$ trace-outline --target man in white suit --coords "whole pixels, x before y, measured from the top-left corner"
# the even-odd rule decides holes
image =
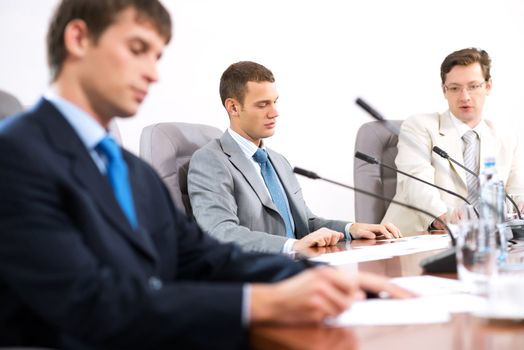
[[[373,239],[377,236],[391,238],[400,236],[398,229],[390,224],[380,225],[353,223],[325,219],[315,216],[306,205],[298,182],[293,173],[290,165],[283,156],[266,147],[262,140],[273,135],[278,115],[276,107],[278,96],[273,75],[265,66],[252,62],[239,62],[230,66],[222,75],[220,85],[220,96],[230,118],[230,127],[221,138],[212,141],[194,154],[191,160],[188,177],[188,189],[194,216],[201,227],[217,239],[226,242],[235,242],[246,250],[285,253],[313,246],[332,246],[342,239],[363,238]],[[264,153],[265,160],[259,165],[258,155]]]
[[[490,73],[491,61],[486,51],[474,48],[467,48],[452,53],[446,57],[441,66],[442,90],[450,108],[445,112],[413,116],[405,120],[400,130],[396,168],[464,196],[472,203],[478,196],[478,180],[469,175],[459,167],[431,151],[436,145],[448,153],[450,157],[467,166],[477,173],[481,170],[486,157],[495,157],[498,174],[505,184],[507,193],[524,193],[524,168],[522,146],[514,131],[502,130],[491,121],[485,120],[483,114],[484,103],[492,88],[492,81]],[[448,209],[465,204],[461,199],[399,174],[395,199],[425,209],[445,221]],[[391,203],[382,222],[393,222],[406,234],[433,229],[444,229],[439,222],[430,217],[396,205]]]

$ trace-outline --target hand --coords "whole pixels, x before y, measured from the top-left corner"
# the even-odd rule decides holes
[[[335,317],[347,309],[355,299],[362,299],[365,295],[357,288],[357,279],[349,277],[347,273],[327,266],[323,266],[307,270],[295,276],[275,284],[252,284],[251,289],[251,323],[296,324],[319,324],[327,317]]]
[[[344,239],[344,234],[340,232],[337,232],[326,228],[322,228],[318,230],[311,233],[299,240],[295,242],[293,246],[293,250],[298,251],[304,250],[309,247],[318,247],[331,246],[337,244],[339,240]]]
[[[356,300],[361,300],[365,297],[364,290],[393,298],[411,298],[417,295],[401,287],[389,282],[387,278],[375,274],[365,273],[359,273],[351,276],[346,272],[331,267],[323,266],[311,269],[276,284],[252,284],[251,289],[251,308],[250,312],[252,324],[263,323],[292,325],[305,324],[321,324],[326,317],[335,317],[342,313]]]
[[[344,247],[340,247],[337,245],[330,245],[332,246],[316,247],[307,247],[299,252],[307,257],[313,257],[322,255],[324,254],[344,251],[347,249]]]
[[[442,221],[435,220],[432,222],[431,227],[438,230],[446,230],[445,226],[441,223],[447,221],[447,213],[445,213],[437,217]]]
[[[394,225],[392,223],[380,224],[353,223],[350,228],[350,233],[354,239],[377,239],[377,237],[383,237],[387,239],[398,238],[402,237],[400,230]]]
[[[385,295],[391,298],[398,299],[403,299],[415,297],[418,295],[397,285],[392,283],[386,278],[382,276],[374,274],[368,273],[360,272],[357,276],[358,283],[360,288],[365,291],[371,292],[380,295]]]
[[[524,213],[524,202],[522,201],[518,202],[517,201],[517,206],[521,214]],[[518,219],[518,216],[517,217]]]

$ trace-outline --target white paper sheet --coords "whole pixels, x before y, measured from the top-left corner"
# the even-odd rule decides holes
[[[326,321],[327,324],[332,326],[383,325],[427,324],[430,323],[442,323],[450,321],[450,313],[444,309],[436,308],[430,303],[425,303],[419,298],[415,299],[403,300],[384,300],[376,299],[359,302],[354,303],[351,308],[341,314],[338,318]]]
[[[453,279],[430,276],[411,276],[407,277],[402,277],[391,279],[392,282],[404,288],[414,292],[421,296],[431,296],[440,295],[465,293],[467,290],[463,282]]]
[[[379,260],[384,259],[391,258],[392,255],[382,252],[378,251],[374,252],[363,250],[354,250],[353,249],[345,251],[325,254],[309,259],[313,261],[322,262],[335,266],[359,262]]]
[[[486,308],[486,300],[480,297],[463,293],[464,289],[460,281],[430,276],[416,276],[392,279],[393,282],[417,293],[421,297],[404,300],[392,300],[371,299],[354,303],[351,307],[337,318],[326,321],[328,325],[339,327],[345,326],[386,325],[396,325],[442,323],[449,321],[452,313],[463,312],[480,312]]]
[[[391,257],[411,254],[419,252],[442,249],[449,247],[450,240],[448,235],[421,235],[392,240],[386,240],[380,241],[377,245],[353,247],[345,251],[324,254],[320,256],[309,259],[315,261],[324,262],[334,266],[358,262],[386,259]]]

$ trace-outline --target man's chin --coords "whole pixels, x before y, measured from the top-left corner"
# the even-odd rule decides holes
[[[467,112],[461,112],[454,115],[458,118],[458,119],[464,123],[468,124],[477,122],[481,120],[481,118],[479,115]]]
[[[115,117],[124,118],[130,118],[136,115],[139,109],[140,104],[135,106],[129,106],[126,108],[120,108],[115,115]]]

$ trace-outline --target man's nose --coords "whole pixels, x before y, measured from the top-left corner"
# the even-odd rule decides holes
[[[269,113],[269,117],[271,118],[275,118],[279,116],[278,110],[276,104],[272,104],[272,107]]]
[[[153,83],[157,82],[159,78],[158,73],[158,62],[156,58],[152,59],[151,59],[147,62],[145,71],[144,75],[147,80],[149,83]]]
[[[460,92],[459,96],[461,100],[470,100],[471,96],[470,93],[466,87],[463,87]]]

